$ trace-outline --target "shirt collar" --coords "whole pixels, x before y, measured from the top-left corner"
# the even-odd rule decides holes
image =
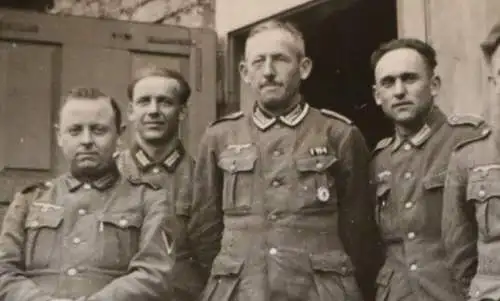
[[[67,174],[64,178],[64,182],[65,182],[68,189],[71,192],[77,191],[81,187],[86,184],[91,185],[89,186],[98,190],[103,191],[109,188],[115,184],[118,180],[120,176],[117,168],[114,166],[110,171],[100,178],[91,182],[86,183],[76,178],[71,174]]]
[[[446,117],[442,111],[437,107],[433,107],[429,113],[427,119],[425,123],[419,131],[412,136],[408,138],[404,138],[396,133],[395,137],[393,140],[392,150],[395,151],[405,142],[409,143],[414,147],[419,147],[423,145],[441,126],[446,120]]]
[[[185,154],[185,150],[182,144],[178,139],[173,144],[172,151],[167,154],[163,160],[155,161],[150,158],[145,151],[141,149],[137,144],[132,148],[131,153],[132,157],[139,169],[143,171],[148,169],[153,166],[157,165],[161,165],[170,172],[174,171],[182,159]]]
[[[296,106],[288,113],[282,116],[272,116],[268,114],[261,108],[257,105],[255,106],[254,111],[252,117],[254,123],[259,129],[263,131],[267,129],[271,126],[278,121],[290,127],[294,127],[300,123],[304,119],[307,114],[309,110],[309,105],[306,103],[301,103]]]

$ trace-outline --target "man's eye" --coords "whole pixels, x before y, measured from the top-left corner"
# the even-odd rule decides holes
[[[74,136],[78,135],[81,131],[81,129],[77,127],[71,127],[73,128],[69,128],[67,131],[70,135]]]
[[[394,79],[392,78],[385,78],[387,79],[383,79],[380,83],[381,86],[385,88],[387,88],[391,87],[394,83]]]
[[[151,99],[150,97],[142,97],[136,100],[138,101],[135,101],[139,104],[143,105],[149,103]]]
[[[94,133],[98,135],[102,135],[106,133],[107,133],[108,130],[107,127],[97,126],[99,127],[95,127],[92,129]]]

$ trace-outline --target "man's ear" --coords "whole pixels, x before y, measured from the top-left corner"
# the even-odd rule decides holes
[[[118,134],[119,136],[123,134],[126,130],[127,129],[127,125],[126,124],[122,124],[122,126],[121,124],[118,130]]]
[[[437,96],[440,90],[441,86],[441,79],[439,75],[434,75],[431,79],[431,86],[430,84],[431,94],[434,98],[435,97]]]
[[[313,67],[313,63],[311,59],[308,57],[303,57],[300,61],[300,67],[299,65],[300,71],[300,75],[302,80],[303,80],[307,79],[310,75]]]
[[[54,124],[54,128],[56,136],[58,146],[61,147],[62,147],[62,139],[61,135],[60,126],[58,124]]]
[[[240,76],[243,81],[248,84],[250,81],[250,79],[248,77],[248,68],[247,63],[245,60],[241,60],[239,64],[239,68]]]
[[[375,83],[374,85],[373,83],[372,88],[372,93],[375,100],[376,105],[380,106],[382,103],[382,101],[380,97],[379,92]]]

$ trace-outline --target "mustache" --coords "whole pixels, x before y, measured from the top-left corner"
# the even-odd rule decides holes
[[[281,87],[282,85],[283,84],[276,81],[267,81],[265,82],[260,84],[259,87],[262,88],[269,86],[279,86]]]
[[[413,105],[414,103],[410,101],[399,101],[395,103],[390,107],[395,108],[402,106],[409,105]]]

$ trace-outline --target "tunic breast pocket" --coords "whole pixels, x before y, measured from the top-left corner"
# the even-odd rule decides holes
[[[34,208],[32,207],[27,215],[24,226],[26,234],[25,245],[25,264],[27,269],[32,269],[45,268],[49,266],[51,258],[54,248],[59,247],[57,243],[58,232],[63,219],[63,212],[62,208],[46,211],[40,208]]]
[[[224,172],[223,189],[223,208],[226,213],[233,211],[245,211],[250,209],[252,200],[253,182],[255,164],[257,156],[255,152],[246,151],[239,154],[232,153],[222,153],[219,160],[218,165]]]
[[[486,169],[476,168],[471,172],[467,189],[467,200],[474,202],[476,209],[476,219],[478,223],[478,228],[485,241],[491,240],[500,237],[500,165],[496,168]]]
[[[297,169],[299,173],[298,184],[298,193],[297,193],[299,205],[303,209],[319,207],[332,206],[337,204],[337,194],[334,176],[329,173],[329,169],[333,167],[338,160],[334,155],[326,155],[324,156],[314,156],[302,158],[297,158],[296,163]]]
[[[140,235],[143,218],[141,214],[137,213],[132,213],[108,212],[103,215],[101,219],[101,224],[99,228],[99,255],[97,259],[98,266],[103,268],[118,269],[123,270],[127,268],[132,257],[138,252]]]

